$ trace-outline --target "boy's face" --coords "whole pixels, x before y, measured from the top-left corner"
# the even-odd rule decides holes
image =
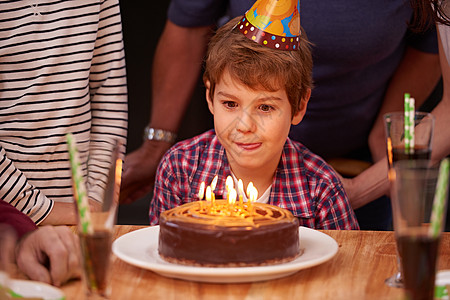
[[[230,77],[229,71],[225,71],[220,81],[216,85],[212,100],[209,95],[209,81],[206,82],[206,92],[209,109],[214,116],[214,124],[217,136],[224,147],[232,169],[236,176],[254,171],[257,177],[259,171],[265,173],[275,171],[280,159],[282,150],[287,138],[291,124],[297,125],[304,116],[307,100],[303,101],[299,112],[292,118],[291,107],[286,93],[283,88],[274,92],[269,92],[262,89],[253,90]]]

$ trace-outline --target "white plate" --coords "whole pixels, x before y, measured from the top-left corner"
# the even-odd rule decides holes
[[[318,231],[304,227],[300,227],[299,234],[301,247],[304,251],[303,254],[293,261],[282,264],[267,266],[228,268],[202,267],[187,266],[170,263],[163,260],[158,253],[158,244],[159,226],[153,226],[128,233],[115,240],[112,247],[113,253],[122,260],[132,265],[153,271],[163,276],[193,281],[223,283],[231,283],[260,281],[280,278],[294,273],[302,269],[308,268],[322,263],[332,258],[338,252],[338,244],[334,239],[327,235]]]
[[[61,300],[65,299],[64,293],[59,289],[55,287],[45,283],[35,281],[23,280],[10,280],[10,289],[23,297],[31,297],[42,298],[45,300]]]
[[[450,299],[449,298],[449,291],[447,288],[448,285],[450,285],[450,270],[441,270],[436,274],[435,285],[435,299],[446,300]]]

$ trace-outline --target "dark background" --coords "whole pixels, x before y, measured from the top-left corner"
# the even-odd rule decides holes
[[[144,127],[148,124],[151,107],[151,70],[153,57],[156,46],[166,20],[167,8],[170,1],[148,1],[145,6],[138,5],[136,1],[128,1],[122,0],[120,3],[127,69],[127,76],[129,111],[129,117],[127,151],[128,153],[138,148],[141,144]],[[194,95],[178,136],[179,140],[194,136],[212,127],[212,120],[205,101],[203,85],[199,79],[198,87]],[[131,204],[119,206],[118,224],[148,224],[148,210],[151,194]]]

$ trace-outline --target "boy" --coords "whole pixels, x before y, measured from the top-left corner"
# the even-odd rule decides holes
[[[291,124],[298,125],[304,116],[312,85],[311,73],[312,59],[307,39],[301,38],[297,49],[290,51],[269,48],[250,39],[240,32],[238,18],[232,20],[218,30],[209,45],[205,68],[204,79],[208,107],[214,117],[214,129],[191,139],[179,143],[166,153],[158,168],[153,197],[150,207],[150,224],[157,224],[160,213],[184,203],[197,200],[201,182],[209,183],[217,175],[219,179],[215,191],[219,194],[225,190],[225,180],[228,175],[242,179],[245,187],[250,181],[263,194],[257,201],[279,206],[289,210],[300,220],[300,225],[320,229],[359,229],[358,223],[337,175],[321,158],[313,154],[301,144],[290,140],[288,136]]]

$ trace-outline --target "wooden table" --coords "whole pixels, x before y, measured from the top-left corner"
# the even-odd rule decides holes
[[[339,245],[339,250],[336,256],[324,263],[283,278],[261,282],[232,284],[222,284],[200,283],[167,278],[147,270],[132,266],[114,256],[112,268],[113,277],[112,281],[113,291],[112,299],[210,299],[329,299],[402,299],[403,295],[402,289],[386,287],[384,280],[396,271],[396,248],[393,232],[363,231],[322,231],[335,239]],[[438,270],[450,269],[450,233],[444,233],[441,246]],[[62,289],[66,295],[66,300],[82,299],[83,293],[81,281],[77,280],[65,284]],[[143,226],[135,226],[121,225],[116,227],[116,238],[124,234],[137,229],[144,228]]]

